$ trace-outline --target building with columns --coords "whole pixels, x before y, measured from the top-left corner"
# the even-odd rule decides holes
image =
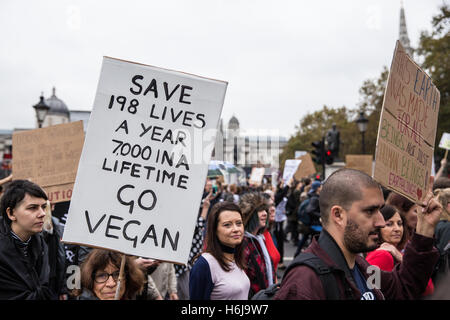
[[[229,162],[246,169],[248,169],[259,164],[269,168],[279,168],[279,156],[287,142],[287,138],[277,135],[273,131],[271,135],[267,130],[247,130],[240,128],[240,124],[236,116],[233,115],[230,119],[226,128],[224,130],[223,119],[220,120],[218,131],[216,137],[215,145],[212,157],[213,160],[220,160]]]

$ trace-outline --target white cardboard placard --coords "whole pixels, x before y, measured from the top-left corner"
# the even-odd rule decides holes
[[[285,161],[285,164],[283,174],[283,179],[286,185],[287,182],[293,177],[297,170],[302,160],[296,159],[289,159]]]
[[[116,59],[104,57],[96,95],[79,166],[63,238],[64,242],[109,249],[128,254],[185,264],[188,260],[193,234],[199,211],[203,189],[227,86],[226,82]]]

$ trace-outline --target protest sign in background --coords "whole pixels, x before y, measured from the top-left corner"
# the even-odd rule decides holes
[[[264,177],[265,169],[264,167],[261,168],[253,167],[250,175],[249,184],[254,185],[261,185],[263,177]]]
[[[373,166],[373,156],[371,155],[349,155],[349,154],[345,156],[345,167],[348,168],[359,170],[371,176],[372,176]]]
[[[64,242],[104,248],[128,254],[181,263],[187,262],[202,195],[219,120],[224,100],[227,83],[197,76],[136,63],[104,57],[96,95],[77,175],[63,238]]]
[[[285,161],[285,163],[283,173],[283,179],[285,186],[288,182],[294,175],[302,161],[297,159],[289,159]]]
[[[375,160],[374,178],[384,186],[404,196],[417,203],[421,202],[424,198],[428,189],[432,158],[434,147],[440,99],[440,93],[430,78],[406,53],[399,41],[397,41],[385,93],[378,132]]]
[[[440,141],[439,146],[441,148],[445,149],[450,150],[450,133],[443,133],[443,134]]]
[[[46,192],[51,202],[56,203],[70,200],[80,157],[84,141],[84,134],[82,121],[70,123],[57,125],[28,131],[15,132],[12,139],[13,143],[13,175],[14,179],[29,179],[43,188]]]
[[[313,162],[311,157],[309,153],[307,153],[296,159],[301,160],[301,162],[294,176],[296,180],[300,181],[302,178],[307,177],[311,175],[316,173],[316,170]]]

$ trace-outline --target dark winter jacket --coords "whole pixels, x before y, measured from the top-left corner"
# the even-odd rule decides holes
[[[402,262],[391,272],[380,271],[380,284],[381,290],[373,289],[372,292],[377,300],[388,299],[392,300],[413,299],[418,299],[424,291],[430,278],[435,264],[439,256],[437,249],[433,247],[433,239],[416,234],[413,234],[412,240],[406,246]],[[305,250],[321,258],[326,264],[336,270],[335,277],[341,293],[341,299],[361,299],[361,294],[355,284],[352,274],[340,249],[334,240],[324,229],[319,237],[314,238],[312,244]],[[324,300],[326,296],[319,276],[309,267],[303,265],[294,268],[283,278],[280,289],[275,296],[276,300]],[[363,257],[357,255],[356,264],[365,279],[369,278],[367,271],[369,264]]]
[[[287,199],[288,198],[286,206],[286,214],[288,217],[292,217],[292,220],[297,220],[297,216],[296,215],[300,201],[300,194],[301,194],[300,190],[294,190],[288,195]]]
[[[444,251],[444,249],[448,244],[450,241],[450,221],[444,220],[440,220],[442,221],[439,221],[435,229],[436,246],[439,250],[442,255]]]
[[[11,232],[11,228],[1,216],[0,219],[0,300],[12,299],[21,300],[25,299],[30,300],[57,299],[57,295],[49,288],[49,277],[50,271],[47,246],[41,234],[36,234],[31,237],[28,247],[28,257],[26,257],[17,240],[12,237]]]
[[[320,215],[319,198],[319,194],[315,193],[308,193],[308,196],[309,202],[305,209],[305,213],[309,216],[311,223],[311,225],[320,225]]]
[[[279,187],[278,187],[274,197],[275,206],[279,206],[277,205],[282,201],[284,197],[286,197],[289,190],[289,186],[286,186],[281,188]]]

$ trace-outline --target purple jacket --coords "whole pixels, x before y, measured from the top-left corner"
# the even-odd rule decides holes
[[[418,299],[424,291],[431,276],[435,265],[439,257],[438,250],[432,246],[434,239],[422,236],[414,233],[412,239],[406,247],[402,262],[391,272],[380,271],[380,289],[373,289],[372,291],[377,300],[387,300]],[[327,265],[337,270],[336,275],[337,284],[340,290],[342,299],[351,299],[360,300],[361,294],[355,284],[342,252],[334,240],[324,229],[319,237],[314,239],[312,243],[306,250],[321,258]],[[283,278],[280,289],[275,295],[274,300],[325,300],[326,296],[319,276],[307,266],[302,265],[294,268]],[[365,278],[373,277],[374,272],[367,273],[367,269],[370,265],[364,258],[357,256],[356,263]],[[375,283],[373,280],[368,282]]]

